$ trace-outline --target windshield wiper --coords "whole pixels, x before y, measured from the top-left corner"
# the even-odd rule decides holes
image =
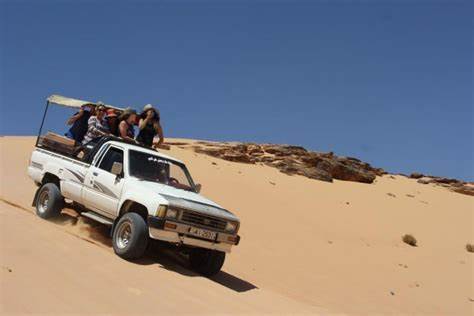
[[[141,181],[147,181],[160,183],[162,182],[160,182],[156,179],[149,177],[141,176],[137,176],[135,175],[136,178]]]
[[[188,188],[190,189],[187,189],[179,187],[174,186],[168,183],[161,182],[154,178],[142,176],[137,176],[135,175],[136,178],[141,181],[148,181],[157,183],[169,186],[174,188],[177,189],[183,190],[189,192],[197,192],[191,187]]]

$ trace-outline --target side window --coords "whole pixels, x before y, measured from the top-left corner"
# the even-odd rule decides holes
[[[123,164],[123,151],[120,149],[114,147],[110,147],[100,163],[99,168],[104,170],[108,172],[111,172],[112,166],[114,162],[119,162]]]
[[[176,179],[179,183],[184,184],[188,184],[189,182],[187,177],[183,169],[179,166],[178,165],[172,164],[170,169],[171,169],[169,173],[170,173],[170,177]]]
[[[107,152],[107,150],[111,147],[109,146],[111,145],[107,144],[102,147],[104,148],[98,149],[100,150],[96,153],[97,157],[96,162],[97,164],[100,160],[101,162],[102,157],[103,157],[105,152]]]

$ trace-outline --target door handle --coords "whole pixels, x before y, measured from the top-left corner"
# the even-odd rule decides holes
[[[94,177],[95,176],[98,176],[98,173],[97,172],[93,172]]]

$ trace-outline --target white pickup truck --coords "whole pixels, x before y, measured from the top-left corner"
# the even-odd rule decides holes
[[[44,219],[59,215],[65,204],[74,205],[81,211],[81,215],[88,217],[111,227],[113,246],[115,253],[124,259],[134,259],[143,255],[150,238],[171,243],[180,247],[188,254],[191,267],[203,275],[212,275],[220,271],[225,259],[225,254],[231,251],[231,246],[239,244],[239,219],[234,215],[217,204],[199,194],[200,186],[195,184],[188,170],[183,162],[148,148],[126,142],[116,137],[103,137],[86,151],[85,155],[80,159],[74,154],[65,154],[40,141],[31,156],[28,171],[30,178],[38,185],[33,204],[36,208],[37,215]]]

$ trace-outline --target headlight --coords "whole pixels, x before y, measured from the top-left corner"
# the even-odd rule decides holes
[[[235,231],[237,228],[237,224],[232,222],[227,222],[225,230],[229,232],[235,232]]]
[[[177,218],[178,216],[178,211],[173,209],[168,209],[166,213],[166,217],[169,218]]]
[[[155,216],[160,217],[161,217],[161,218],[165,216],[167,212],[167,205],[160,205],[156,211]]]

